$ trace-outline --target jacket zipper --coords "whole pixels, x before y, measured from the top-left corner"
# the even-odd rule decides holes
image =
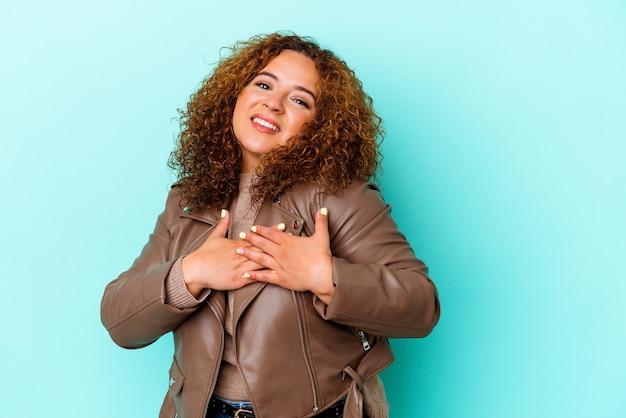
[[[365,332],[357,328],[356,327],[356,331],[359,337],[360,337],[361,343],[363,347],[364,351],[366,351],[370,350],[371,346],[366,336]]]
[[[314,403],[313,412],[315,413],[319,412],[318,391],[314,378],[310,359],[305,337],[305,332],[304,325],[303,314],[301,310],[301,305],[302,293],[291,291],[295,302],[300,334],[301,340],[301,344],[306,365],[309,376],[313,394],[313,399]]]
[[[217,367],[216,373],[214,373],[213,379],[211,385],[211,389],[204,398],[203,400],[205,407],[205,411],[208,411],[208,407],[210,402],[210,398],[215,388],[219,373],[219,368],[222,366],[218,364]],[[225,324],[219,319],[221,314],[217,312],[215,307],[209,304],[210,309],[211,308],[212,313],[216,316],[218,321],[222,323],[222,327]],[[222,335],[220,347],[220,351],[223,355],[225,342],[224,340],[224,336]],[[178,412],[177,412],[174,418],[178,418]],[[222,360],[217,360],[220,361]]]

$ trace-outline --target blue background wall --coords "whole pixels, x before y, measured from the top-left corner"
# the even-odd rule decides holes
[[[235,0],[218,7],[202,1],[0,1],[0,102],[2,201],[0,212],[2,271],[0,355],[4,389],[0,393],[2,417],[155,417],[165,390],[172,345],[169,336],[144,350],[126,351],[112,344],[99,321],[99,304],[103,287],[130,264],[147,238],[173,179],[165,165],[177,131],[176,114],[217,59],[220,47],[251,35],[285,29],[312,36],[344,58],[358,73],[386,122],[384,194],[404,232],[427,264],[440,290],[444,316],[434,333],[424,340],[393,340],[398,361],[384,374],[394,417],[626,417],[625,305],[626,205],[626,4],[622,1],[405,1],[365,2],[321,0],[304,7],[288,1],[265,3]]]

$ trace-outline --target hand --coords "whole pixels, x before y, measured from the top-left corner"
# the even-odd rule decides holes
[[[234,240],[226,238],[230,221],[230,213],[223,209],[222,217],[211,233],[200,248],[184,257],[181,264],[184,279],[190,293],[196,298],[204,288],[219,290],[231,290],[241,288],[255,281],[244,276],[244,272],[253,271],[264,267],[237,253],[237,248],[246,248],[250,253],[259,249],[254,249],[251,244],[240,240]]]
[[[323,208],[316,213],[314,234],[309,237],[301,237],[283,233],[284,225],[273,227],[253,226],[250,233],[240,234],[241,238],[261,252],[242,245],[238,248],[238,252],[251,261],[263,266],[267,270],[252,269],[245,272],[242,278],[271,283],[294,291],[310,291],[317,295],[324,303],[329,304],[334,292],[334,285],[332,281],[332,256],[328,228],[327,209]]]

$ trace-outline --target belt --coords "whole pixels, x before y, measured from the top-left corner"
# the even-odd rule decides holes
[[[209,409],[212,409],[220,411],[224,414],[234,418],[255,418],[254,412],[250,410],[234,407],[226,403],[215,397],[211,397],[209,404]],[[329,409],[323,411],[315,416],[315,418],[333,418],[342,417],[345,400],[344,399],[330,407]]]
[[[210,409],[221,411],[225,415],[235,418],[255,418],[254,412],[251,410],[239,408],[234,407],[226,403],[215,397],[211,397],[209,404],[209,411]]]

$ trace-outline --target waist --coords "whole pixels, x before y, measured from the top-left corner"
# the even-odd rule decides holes
[[[256,418],[251,403],[243,401],[230,401],[213,396],[210,400],[206,418],[213,418],[212,412],[217,412],[229,417],[238,418]],[[339,401],[320,413],[315,415],[315,418],[340,418],[343,416],[343,412],[345,401],[345,397]]]

